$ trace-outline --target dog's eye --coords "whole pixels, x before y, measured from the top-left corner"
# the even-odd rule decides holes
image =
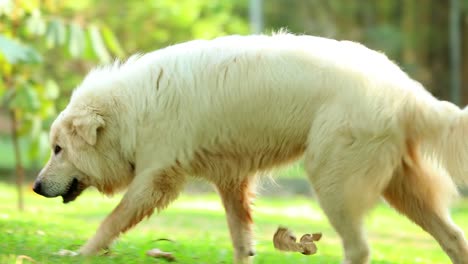
[[[60,151],[63,149],[58,145],[57,144],[54,148],[54,153],[56,156],[59,152],[60,154]]]

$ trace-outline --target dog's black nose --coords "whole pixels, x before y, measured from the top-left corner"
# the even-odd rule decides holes
[[[38,194],[42,195],[41,190],[41,183],[40,181],[36,181],[34,184],[33,189],[33,191],[37,193]]]

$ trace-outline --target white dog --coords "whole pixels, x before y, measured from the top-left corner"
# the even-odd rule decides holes
[[[193,41],[176,45],[139,57],[134,57],[122,65],[118,63],[92,71],[74,92],[69,104],[51,127],[52,156],[35,183],[34,191],[48,197],[63,196],[64,202],[73,201],[87,186],[95,186],[105,194],[128,188],[121,202],[103,222],[95,235],[78,252],[84,255],[94,254],[106,247],[118,236],[157,210],[162,210],[178,196],[188,176],[201,177],[215,184],[225,207],[235,253],[235,262],[248,264],[254,256],[250,202],[253,182],[257,172],[290,162],[304,156],[306,170],[321,206],[343,241],[344,263],[368,263],[370,251],[363,230],[363,216],[382,196],[399,211],[419,225],[436,239],[454,263],[468,263],[468,245],[461,230],[451,221],[447,207],[456,189],[453,182],[464,182],[468,177],[468,110],[436,99],[417,82],[410,78],[384,55],[353,42],[287,34],[278,34],[271,36],[228,36],[209,41]]]

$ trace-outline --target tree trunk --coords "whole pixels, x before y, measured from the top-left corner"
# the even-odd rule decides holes
[[[468,34],[462,34],[462,41],[461,39],[462,48],[461,52],[462,54],[461,59],[462,57],[462,87],[461,85],[462,91],[462,97],[463,95],[462,105],[467,105],[468,103]],[[463,19],[462,28],[461,32],[468,32],[468,10],[467,8],[464,12]]]
[[[450,45],[449,53],[450,57],[450,97],[451,101],[456,104],[461,106],[461,58],[460,60],[461,54],[461,45],[460,18],[460,2],[457,0],[451,0],[450,3],[449,27]]]
[[[14,148],[15,155],[16,171],[16,180],[18,199],[18,208],[20,211],[24,211],[24,203],[23,184],[25,176],[21,156],[21,149],[19,145],[18,135],[17,120],[16,110],[10,110],[11,130],[11,135]]]
[[[431,74],[429,67],[426,66],[430,64],[430,49],[431,29],[432,31],[431,22],[431,15],[432,11],[431,0],[418,0],[415,15],[415,22],[416,20],[414,35],[414,47],[416,56],[415,61],[418,67],[416,68],[415,75],[416,79],[422,83],[427,89],[432,90],[434,86],[432,80],[437,77]]]
[[[415,46],[415,40],[414,42],[415,34],[415,22],[414,20],[415,16],[415,12],[416,5],[415,0],[408,0],[403,2],[403,6],[402,23],[403,43],[402,56],[402,60],[405,66],[409,67],[414,66],[416,61]]]
[[[428,65],[432,76],[431,84],[433,93],[440,99],[449,100],[450,96],[449,91],[450,84],[449,71],[450,67],[449,62],[449,50],[450,48],[448,44],[449,35],[448,31],[449,25],[448,23],[449,19],[449,4],[445,1],[432,1],[432,10],[431,37],[429,43],[431,52],[429,58],[430,64]]]

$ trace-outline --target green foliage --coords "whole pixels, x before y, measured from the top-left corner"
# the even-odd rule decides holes
[[[70,24],[70,38],[69,43],[68,50],[71,56],[74,58],[80,57],[83,53],[85,48],[85,43],[86,39],[85,34],[82,28],[79,24],[73,22],[73,23]]]
[[[107,26],[102,26],[101,28],[104,40],[110,51],[111,51],[118,57],[123,57],[125,53],[122,48],[113,31]]]
[[[96,25],[90,25],[88,28],[88,33],[90,37],[92,48],[93,49],[100,60],[107,63],[110,61],[110,55],[107,50],[106,48],[100,32]]]
[[[249,30],[246,20],[246,1],[237,2],[228,0],[217,1],[205,0],[179,0],[137,1],[122,1],[117,6],[113,0],[104,0],[96,3],[92,6],[82,6],[81,11],[91,16],[103,15],[107,24],[112,25],[112,29],[121,40],[124,49],[131,52],[148,52],[165,46],[184,41],[201,38],[206,39],[228,34],[247,34]],[[107,35],[103,27],[103,36]]]
[[[38,63],[42,61],[42,57],[38,54],[36,50],[31,47],[27,45],[4,36],[0,36],[0,54],[6,62],[3,63],[8,63],[12,65],[20,63]]]
[[[0,27],[1,31],[0,40],[0,101],[5,112],[10,112],[14,114],[15,121],[18,125],[18,136],[27,141],[29,159],[42,163],[46,157],[49,150],[46,132],[57,112],[57,103],[66,99],[60,97],[61,91],[53,76],[44,65],[51,63],[56,67],[60,66],[55,63],[56,56],[49,56],[48,52],[66,54],[65,58],[70,59],[109,62],[112,56],[122,57],[126,55],[116,37],[109,27],[96,23],[87,23],[57,14],[63,7],[52,1],[46,1],[42,6],[39,1],[1,1],[0,6]]]
[[[124,58],[127,53],[152,51],[160,47],[195,38],[211,38],[216,36],[234,33],[248,33],[244,9],[228,0],[217,1],[199,0],[124,1],[117,4],[112,0],[94,1],[17,1],[0,1],[0,102],[4,109],[14,111],[18,117],[19,131],[23,141],[27,141],[29,158],[41,165],[47,156],[48,148],[46,132],[57,113],[65,106],[71,91],[79,82],[90,67],[96,63],[109,63],[114,57]],[[245,1],[240,6],[245,6]]]

